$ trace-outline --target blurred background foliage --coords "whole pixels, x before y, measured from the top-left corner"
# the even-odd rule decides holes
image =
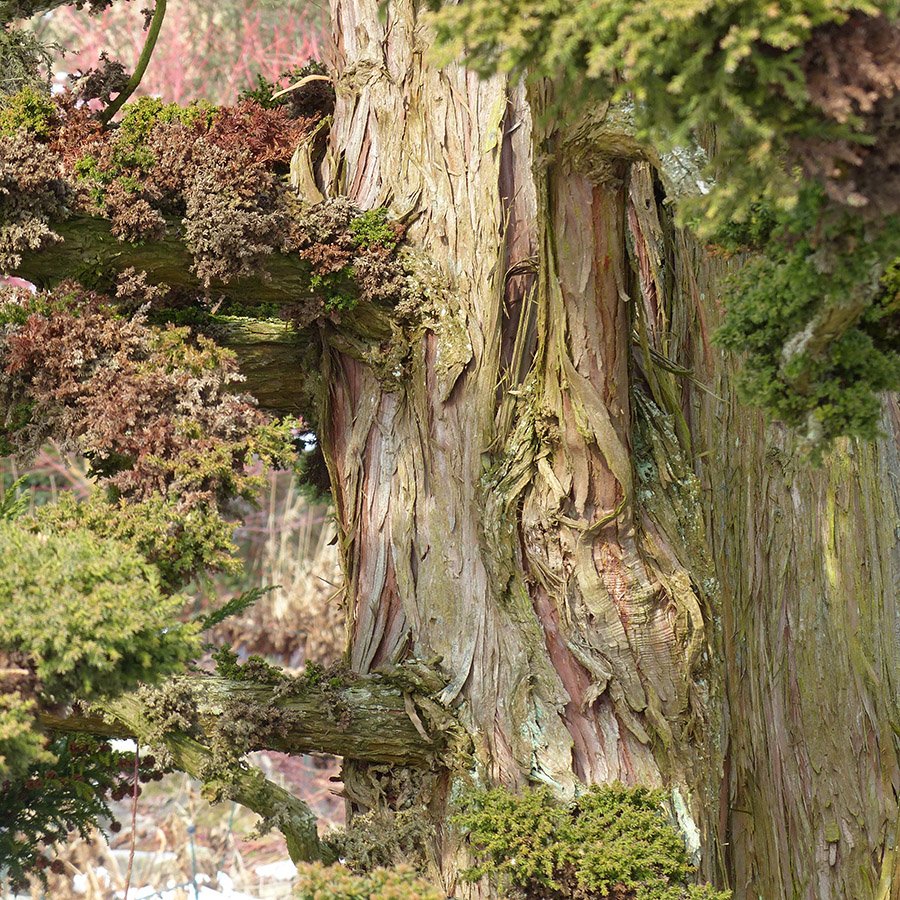
[[[239,93],[253,85],[258,74],[273,82],[285,71],[326,55],[325,37],[328,29],[328,4],[322,0],[255,0],[208,3],[201,0],[177,0],[168,5],[162,35],[136,95],[158,96],[169,102],[185,103],[203,97],[218,105],[236,102]],[[55,83],[64,84],[66,76],[98,66],[101,52],[123,63],[131,71],[145,41],[144,18],[137,3],[116,3],[96,17],[70,6],[60,7],[30,21],[36,36],[50,48]]]
[[[223,575],[190,584],[185,619],[217,607],[227,598],[254,588],[275,587],[241,616],[225,620],[205,636],[214,645],[230,644],[242,657],[258,653],[283,666],[302,668],[308,660],[325,666],[338,660],[345,642],[334,526],[327,503],[310,501],[291,472],[269,472],[255,507],[248,504],[234,536],[244,568],[240,575]],[[311,59],[327,60],[328,7],[316,0],[227,0],[211,4],[196,0],[176,0],[169,4],[164,32],[137,93],[179,103],[203,97],[216,104],[233,103],[261,77],[272,82]],[[235,896],[238,889],[259,897],[290,896],[293,871],[280,833],[253,835],[254,815],[230,803],[212,807],[200,798],[199,787],[183,774],[170,774],[157,783],[143,785],[135,821],[136,855],[131,886],[167,890],[166,896],[189,896],[202,889],[209,896]],[[73,76],[98,65],[102,54],[133,67],[146,37],[139,3],[118,3],[97,16],[66,6],[30,20],[26,34],[30,51],[42,46],[53,85],[60,91]],[[111,804],[123,827],[72,835],[58,855],[45,887],[34,883],[32,896],[103,898],[124,887],[131,839],[131,802],[127,796]],[[18,483],[29,513],[66,495],[85,501],[93,488],[87,461],[47,445],[27,468],[8,457],[0,459],[0,506]],[[342,824],[344,811],[337,783],[338,761],[331,758],[260,753],[254,760],[266,774],[310,802],[324,828]],[[6,65],[2,77],[13,80],[19,75]]]

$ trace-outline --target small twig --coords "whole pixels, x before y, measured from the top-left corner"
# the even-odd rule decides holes
[[[157,0],[145,43],[133,74],[123,89],[118,95],[100,115],[100,121],[105,125],[109,123],[114,116],[129,98],[140,83],[150,61],[162,24],[166,10],[166,0]]]
[[[330,82],[332,80],[329,76],[317,74],[312,74],[304,77],[287,87],[272,94],[269,100],[274,100],[309,83],[316,81],[326,81]]]
[[[135,750],[133,776],[132,810],[130,847],[123,900],[128,900],[128,896],[132,875],[136,843],[136,820],[138,796],[139,784],[139,744],[135,741]]]

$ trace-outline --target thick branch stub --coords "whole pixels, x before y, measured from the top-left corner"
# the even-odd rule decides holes
[[[220,677],[186,676],[170,682],[192,696],[203,741],[214,743],[228,714],[237,711],[264,713],[280,722],[276,727],[260,727],[250,736],[247,751],[265,749],[295,754],[321,752],[367,762],[430,767],[446,748],[448,735],[440,723],[430,723],[414,722],[407,709],[409,694],[385,681],[365,678],[339,688],[322,684],[304,684],[292,687],[289,694],[272,685],[228,680]],[[141,703],[136,694],[127,696],[128,717],[119,714],[119,707],[127,701],[121,698],[105,707],[118,721],[110,723],[97,716],[73,714],[67,716],[41,715],[42,724],[51,731],[91,733],[113,737],[144,736],[154,730],[148,719],[137,716]],[[432,717],[438,712],[430,701],[426,706]],[[452,718],[447,712],[447,728],[451,728]]]
[[[184,734],[170,733],[165,736],[164,742],[175,766],[180,770],[204,782],[204,793],[214,799],[231,799],[261,816],[266,823],[279,829],[285,836],[291,858],[295,862],[320,859],[320,848],[315,815],[306,803],[265,778],[259,770],[243,766],[230,768],[227,780],[209,780],[208,770],[214,761],[214,754],[207,746]],[[104,704],[104,709],[124,725],[138,738],[152,728],[145,717],[145,710],[136,695],[128,695]]]
[[[315,816],[303,801],[269,781],[257,770],[244,764],[239,757],[252,750],[267,749],[291,753],[322,752],[366,762],[432,768],[446,750],[453,727],[453,718],[424,696],[419,706],[409,692],[382,679],[360,679],[344,685],[304,679],[271,685],[248,681],[231,681],[220,677],[188,676],[167,681],[163,692],[171,690],[194,708],[196,729],[190,734],[175,730],[161,731],[154,706],[141,691],[100,703],[103,716],[74,713],[65,717],[44,713],[40,721],[47,730],[62,733],[88,733],[110,737],[131,737],[154,745],[163,744],[176,768],[204,782],[204,793],[212,799],[228,798],[247,807],[285,835],[293,861],[319,859],[320,851]],[[236,739],[228,726],[236,721],[253,723],[251,732],[240,731],[240,745],[230,763],[223,765],[221,747]]]
[[[201,282],[192,272],[193,259],[185,244],[179,218],[168,217],[165,236],[160,240],[136,244],[119,241],[111,232],[111,221],[102,218],[74,217],[66,221],[52,223],[52,228],[63,240],[41,250],[24,253],[15,274],[31,281],[42,288],[48,288],[64,280],[75,279],[88,286],[132,267],[146,272],[151,283],[183,287],[198,293],[205,292]],[[297,255],[272,253],[263,272],[252,278],[237,278],[227,284],[216,283],[208,290],[211,295],[257,304],[270,303],[296,304],[315,300],[315,293],[310,287],[312,271],[309,263]]]

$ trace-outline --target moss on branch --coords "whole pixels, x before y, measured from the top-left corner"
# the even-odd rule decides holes
[[[305,802],[265,778],[261,772],[239,761],[226,768],[217,765],[214,751],[193,737],[177,732],[167,732],[164,737],[162,746],[171,765],[204,782],[204,796],[214,802],[229,798],[262,816],[262,828],[275,827],[285,835],[290,855],[294,862],[319,859],[320,851],[315,816]],[[138,738],[153,731],[153,724],[139,695],[133,693],[102,704],[103,712],[121,723]]]
[[[242,752],[267,749],[294,754],[324,752],[359,761],[428,767],[449,759],[456,729],[451,715],[423,696],[414,722],[408,707],[411,695],[388,679],[344,676],[337,683],[306,678],[292,680],[290,686],[197,675],[171,679],[163,705],[174,702],[175,695],[190,703],[194,738],[211,747],[222,741],[222,729],[231,729],[239,712],[241,720],[253,723],[253,729],[242,736]],[[152,737],[160,719],[152,693],[142,693],[121,701],[129,715],[119,715],[117,701],[102,708],[114,718],[109,722],[96,715],[74,713],[63,716],[45,712],[39,717],[43,726],[52,731],[118,736]]]
[[[321,855],[314,818],[306,804],[270,782],[244,762],[245,753],[262,748],[290,753],[324,752],[366,762],[428,771],[451,762],[453,755],[459,753],[458,728],[452,716],[427,695],[411,696],[407,682],[393,677],[366,678],[314,668],[295,678],[273,667],[233,665],[233,679],[199,675],[172,679],[159,689],[147,688],[96,704],[92,713],[76,712],[63,716],[43,711],[39,721],[48,732],[134,738],[149,746],[166,763],[203,781],[205,796],[214,801],[230,798],[263,816],[263,827],[274,827],[285,834],[293,861],[316,859]]]
[[[112,223],[100,217],[78,216],[53,226],[61,241],[42,251],[25,251],[15,273],[45,289],[65,280],[74,279],[89,287],[107,285],[119,274],[130,268],[145,271],[150,282],[199,292],[203,290],[200,280],[191,270],[191,255],[185,244],[180,219],[173,216],[165,217],[165,228],[156,240],[137,243],[122,242],[111,233]],[[257,275],[237,278],[227,283],[215,279],[210,285],[210,292],[242,303],[263,304],[273,303],[297,306],[316,299],[310,284],[312,265],[299,256],[272,254]]]

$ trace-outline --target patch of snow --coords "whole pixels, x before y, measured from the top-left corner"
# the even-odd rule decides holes
[[[89,881],[86,874],[78,873],[73,876],[71,885],[74,892],[80,894],[87,894]],[[107,869],[103,866],[99,866],[92,871],[98,883],[107,888],[110,886],[111,878]]]
[[[297,874],[297,868],[290,859],[282,859],[272,863],[255,866],[254,870],[258,877],[267,879],[271,879],[281,881],[289,881],[295,878]]]

